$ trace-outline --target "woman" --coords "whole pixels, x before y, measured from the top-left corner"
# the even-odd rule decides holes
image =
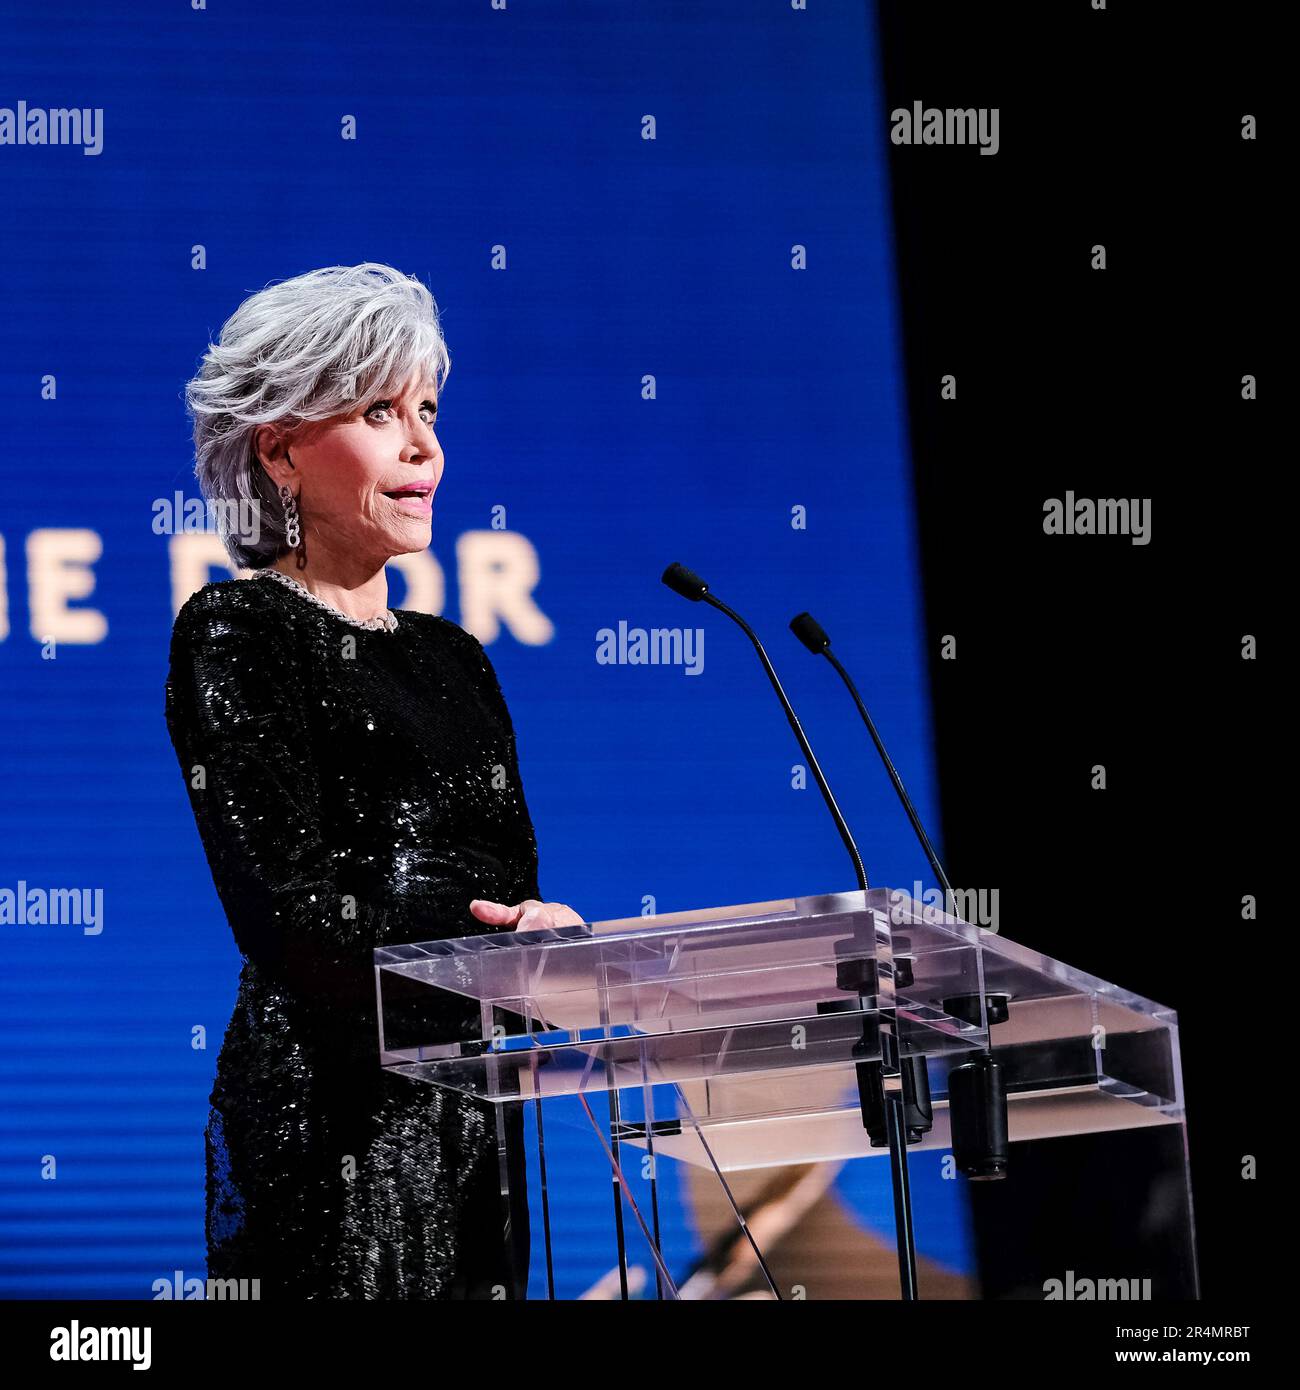
[[[512,723],[491,665],[477,640],[443,617],[387,608],[386,561],[430,545],[432,499],[445,467],[435,428],[439,394],[451,364],[428,289],[387,266],[372,264],[319,270],[269,287],[239,306],[187,388],[201,490],[216,508],[228,554],[254,577],[207,584],[186,602],[174,623],[165,716],[218,893],[243,958],[237,1000],[218,1060],[206,1135],[209,1277],[259,1279],[261,1298],[522,1298],[527,1270],[527,1208],[503,1211],[495,1114],[487,1103],[380,1070],[372,951],[381,944],[580,922],[565,904],[539,902],[536,843],[520,781]],[[450,1037],[471,1036],[474,1008],[442,1002],[427,1021]],[[522,1142],[518,1107],[511,1106],[508,1154],[517,1182]]]

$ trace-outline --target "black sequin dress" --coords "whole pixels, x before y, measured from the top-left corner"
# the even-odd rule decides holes
[[[487,1103],[385,1071],[379,1065],[373,948],[382,945],[491,931],[468,912],[474,897],[510,903],[538,896],[536,842],[520,782],[512,723],[492,667],[477,640],[447,619],[400,609],[396,632],[362,630],[271,578],[208,583],[186,602],[174,623],[166,694],[166,720],[217,891],[243,958],[237,999],[218,1059],[206,1135],[208,1277],[258,1279],[261,1299],[414,1299],[523,1297],[527,1257],[526,1206],[503,1212],[496,1117]],[[473,1036],[477,1004],[437,1003],[446,1036]],[[508,1153],[517,1194],[522,1147],[519,1106],[511,1105]]]

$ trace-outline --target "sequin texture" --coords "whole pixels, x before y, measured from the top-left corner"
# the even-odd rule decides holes
[[[243,959],[236,1002],[219,1054],[205,1135],[209,1277],[259,1279],[262,1299],[424,1299],[521,1295],[506,1262],[496,1117],[488,1103],[384,1071],[379,1064],[373,950],[376,946],[497,930],[471,917],[469,901],[539,898],[536,842],[521,784],[512,722],[491,664],[477,639],[446,619],[402,609],[395,632],[360,630],[278,584],[230,579],[205,585],[186,602],[174,623],[165,696],[166,721],[217,892]],[[419,1001],[424,1026],[444,1037],[475,1035],[478,1006],[445,998]],[[508,1149],[517,1194],[522,1124],[512,1105]],[[516,1206],[510,1233],[526,1257],[527,1215]]]

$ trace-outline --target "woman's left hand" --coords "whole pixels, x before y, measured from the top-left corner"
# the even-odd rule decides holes
[[[511,927],[520,931],[550,929],[557,927],[582,924],[584,919],[566,904],[528,899],[512,906],[486,900],[472,900],[469,911],[479,920],[496,926]]]

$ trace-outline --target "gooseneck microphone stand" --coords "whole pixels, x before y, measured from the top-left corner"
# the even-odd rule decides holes
[[[902,1045],[897,1036],[897,1021],[892,1012],[883,1027],[875,997],[878,988],[873,931],[870,960],[845,959],[836,975],[840,988],[857,994],[863,1014],[874,1010],[874,1017],[864,1017],[862,1040],[854,1045],[853,1054],[862,1058],[856,1066],[861,1113],[873,1147],[889,1148],[894,1205],[901,1297],[909,1302],[918,1298],[915,1244],[906,1146],[910,1136],[920,1137],[918,1128],[928,1128],[929,1094],[925,1088],[924,1121],[919,1106],[905,1102],[915,1068],[899,1055]],[[865,897],[869,884],[859,851],[803,729],[758,636],[737,613],[710,593],[705,580],[677,562],[663,571],[662,582],[690,602],[704,601],[737,624],[753,644],[854,866],[858,885]],[[853,956],[860,954],[861,943],[851,943]],[[924,1077],[924,1058],[919,1058],[922,1073]]]
[[[811,652],[823,655],[837,672],[847,688],[870,735],[925,854],[945,894],[945,904],[952,902],[952,888],[919,817],[871,716],[850,676],[831,649],[829,637],[808,612],[796,616],[789,625],[791,630]]]

